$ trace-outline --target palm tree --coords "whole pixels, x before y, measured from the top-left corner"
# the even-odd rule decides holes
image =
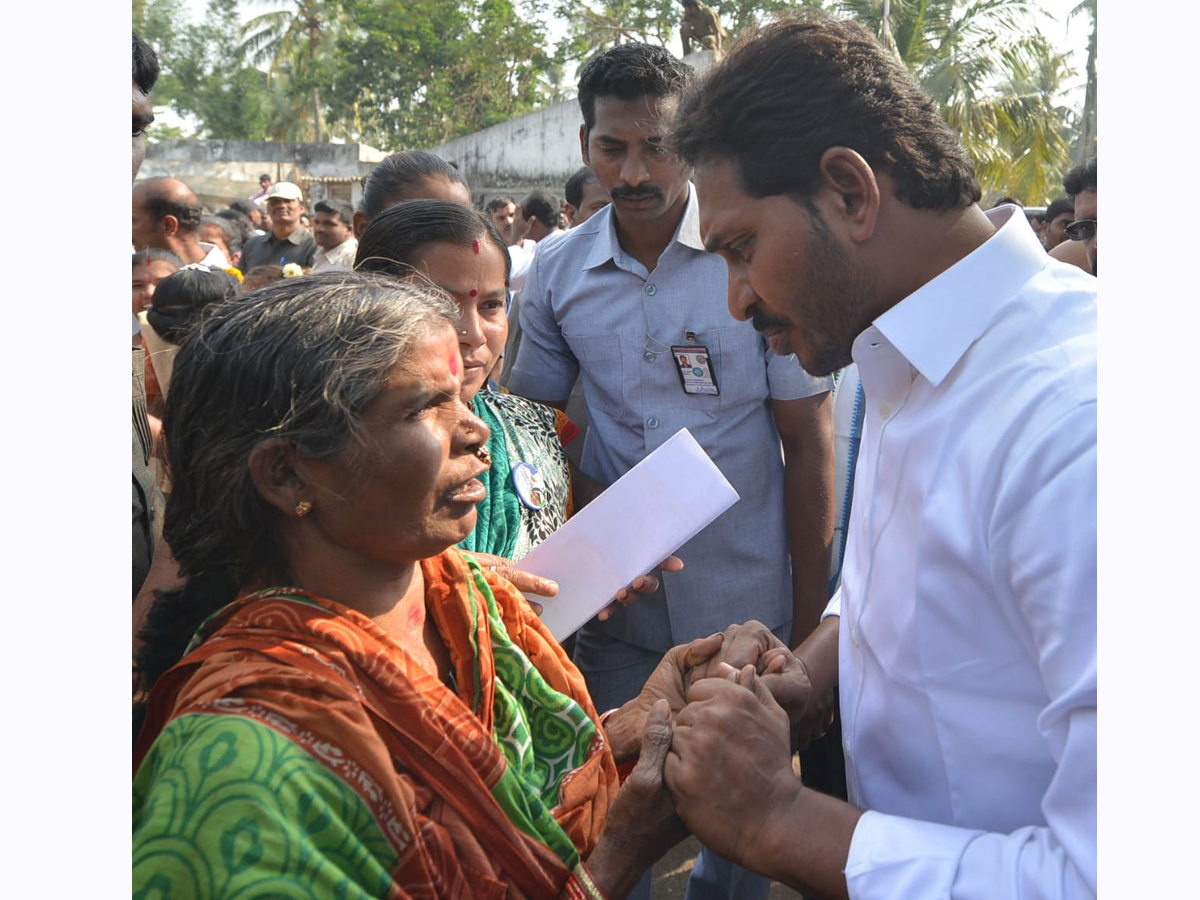
[[[1095,151],[1096,133],[1096,106],[1097,102],[1096,85],[1097,19],[1096,0],[1082,0],[1068,15],[1072,19],[1079,15],[1087,15],[1091,23],[1091,30],[1088,43],[1088,54],[1086,64],[1086,81],[1084,105],[1081,116],[1079,140],[1074,155],[1073,162],[1077,164],[1082,162]]]
[[[341,4],[336,0],[251,0],[260,4],[285,2],[286,8],[266,12],[248,21],[243,28],[243,50],[254,64],[269,63],[269,74],[276,76],[290,68],[293,77],[308,82],[311,107],[313,142],[321,142],[322,134],[318,64],[326,41],[331,37],[342,16]]]
[[[1052,193],[1056,177],[1069,165],[1069,151],[1064,135],[1063,111],[1054,103],[1063,79],[1069,72],[1064,59],[1039,30],[1029,0],[836,0],[834,10],[855,19],[881,37],[932,96],[950,125],[956,129],[973,160],[984,189],[1038,201]]]

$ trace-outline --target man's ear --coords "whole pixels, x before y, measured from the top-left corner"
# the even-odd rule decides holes
[[[822,186],[833,201],[833,211],[848,237],[857,243],[862,243],[873,235],[879,213],[880,201],[880,188],[873,169],[856,151],[845,147],[831,147],[823,152],[819,165]]]
[[[177,234],[179,230],[179,220],[175,216],[168,214],[161,219],[159,223],[160,229],[166,236],[173,236]]]
[[[590,162],[588,148],[588,132],[585,124],[581,124],[579,132],[580,147],[583,164],[590,166]]]
[[[297,505],[306,500],[312,502],[311,490],[299,472],[301,466],[299,454],[291,444],[281,438],[269,438],[258,443],[251,451],[248,462],[251,479],[258,493],[271,505],[289,517],[295,517]]]
[[[368,220],[366,214],[361,210],[357,210],[353,213],[352,220],[352,229],[356,239],[360,240],[368,225]]]

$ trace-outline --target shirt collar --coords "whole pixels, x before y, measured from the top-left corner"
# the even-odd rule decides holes
[[[595,221],[597,238],[583,265],[584,269],[596,268],[611,260],[615,260],[624,254],[617,239],[615,214],[611,203],[588,219],[581,229]],[[681,219],[672,238],[672,242],[706,253],[700,237],[698,219],[698,206],[694,186],[688,181],[688,199]]]
[[[294,245],[301,245],[308,233],[301,225],[297,225],[284,239],[280,239],[275,236],[274,232],[269,232],[271,240],[279,243],[288,242]]]
[[[1037,272],[1048,265],[1049,258],[1018,206],[1005,206],[988,212],[987,216],[996,229],[994,235],[961,260],[922,286],[876,319],[873,325],[924,378],[934,385],[939,384],[986,329],[995,312]]]

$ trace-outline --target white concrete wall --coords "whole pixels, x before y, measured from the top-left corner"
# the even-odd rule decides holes
[[[258,177],[264,173],[270,174],[274,181],[291,181],[301,186],[310,202],[332,195],[357,203],[362,193],[357,180],[367,174],[387,153],[363,144],[290,143],[177,139],[157,142],[148,147],[146,159],[139,173],[139,180],[154,177],[173,177],[185,182],[205,204],[215,207],[226,206],[231,200],[248,198],[259,190]],[[327,178],[349,180],[327,186],[312,179]]]

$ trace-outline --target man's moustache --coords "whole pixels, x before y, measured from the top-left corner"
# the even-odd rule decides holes
[[[648,197],[661,198],[663,195],[661,189],[652,188],[646,189],[615,189],[610,192],[612,199],[623,198],[629,198],[633,199],[637,198]]]
[[[787,329],[792,327],[792,323],[788,320],[769,313],[759,308],[755,308],[752,314],[752,325],[755,330],[761,332],[771,329]]]

